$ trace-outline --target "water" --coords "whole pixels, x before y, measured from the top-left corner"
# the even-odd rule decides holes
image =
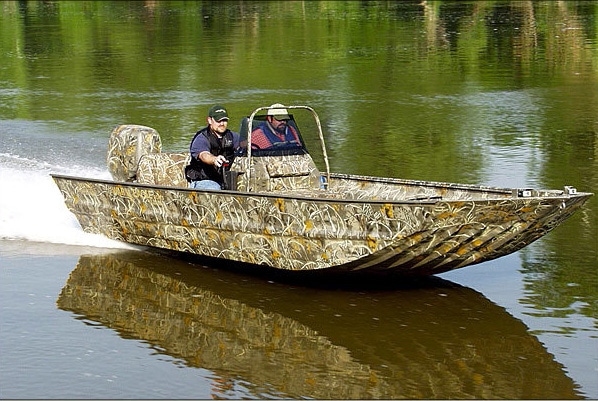
[[[0,6],[0,47],[5,57],[0,67],[0,360],[0,398],[598,398],[598,347],[597,200],[592,198],[583,210],[546,237],[513,255],[416,283],[355,285],[290,283],[230,271],[225,263],[206,266],[84,233],[66,207],[49,173],[109,179],[105,164],[107,136],[117,123],[135,123],[153,126],[162,134],[165,150],[183,151],[212,103],[225,103],[235,122],[256,107],[278,102],[308,104],[318,111],[323,122],[332,170],[350,173],[521,187],[560,188],[567,184],[594,193],[598,187],[597,2],[327,2],[156,2],[3,2]]]

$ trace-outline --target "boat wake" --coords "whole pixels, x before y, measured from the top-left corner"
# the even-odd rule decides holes
[[[81,175],[83,169],[87,176],[97,178],[110,178],[108,171],[78,165],[66,166],[52,162],[32,159],[28,157],[10,153],[0,153],[0,181],[2,188],[0,195],[0,240],[22,240],[60,244],[89,246],[107,248],[121,248],[132,249],[132,246],[97,235],[84,232],[75,217],[66,207],[62,196],[51,177],[49,173],[74,174]]]

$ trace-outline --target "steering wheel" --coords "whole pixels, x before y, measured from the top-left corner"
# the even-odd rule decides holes
[[[291,140],[293,141],[288,141],[274,142],[271,146],[270,148],[274,148],[291,147],[296,147],[300,146],[298,142],[295,140]]]

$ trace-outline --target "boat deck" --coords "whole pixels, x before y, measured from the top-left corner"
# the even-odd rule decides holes
[[[252,190],[265,194],[308,198],[398,202],[426,202],[494,199],[542,196],[543,197],[562,196],[566,191],[538,191],[530,189],[511,189],[473,185],[423,181],[394,178],[387,178],[342,174],[333,173],[326,179],[318,170],[309,155],[296,155],[292,157],[275,157],[253,158],[256,162],[251,175]],[[189,162],[189,153],[156,153],[143,156],[139,163],[137,174],[137,182],[145,184],[187,188],[187,183],[184,176],[184,168]],[[234,162],[231,171],[237,171],[238,176],[235,182],[238,191],[246,192],[247,185],[246,176],[240,171],[245,171],[244,160]]]

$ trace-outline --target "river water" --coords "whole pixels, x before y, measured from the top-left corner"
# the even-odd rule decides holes
[[[594,196],[582,210],[544,238],[510,256],[413,283],[313,283],[280,281],[233,271],[224,263],[207,266],[83,233],[48,174],[57,173],[109,179],[105,163],[108,134],[118,124],[144,124],[159,130],[165,151],[184,151],[214,102],[228,106],[232,130],[255,108],[276,103],[310,105],[321,115],[332,171],[360,174],[514,187],[559,188],[570,184],[580,191],[597,192],[598,180],[598,2],[590,1],[270,1],[54,1],[0,2],[0,294],[0,398],[341,398],[345,399],[450,398],[598,398],[598,202]]]

